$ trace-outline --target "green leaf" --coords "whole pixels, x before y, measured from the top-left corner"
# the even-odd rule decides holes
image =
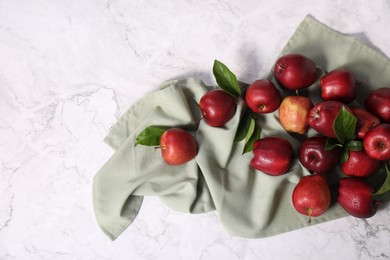
[[[243,113],[243,114],[240,120],[238,128],[236,133],[234,142],[239,142],[245,139],[249,130],[250,124],[251,124],[252,114],[250,111],[251,110],[246,109]]]
[[[375,200],[381,201],[390,200],[390,168],[387,161],[387,163],[385,163],[385,166],[387,175],[385,180],[381,187],[372,195]]]
[[[345,144],[346,142],[354,139],[356,127],[357,119],[352,113],[348,112],[345,108],[345,106],[342,106],[339,112],[334,121],[333,127],[334,129],[335,134],[338,140],[341,144]]]
[[[349,157],[349,150],[347,149],[343,149],[341,156],[341,162],[344,162],[348,161]]]
[[[255,129],[256,123],[254,119],[252,118],[251,117],[247,133],[245,139],[245,145],[248,142],[253,133]]]
[[[338,146],[338,147],[342,147],[344,145],[340,144],[337,140],[331,138],[327,138],[326,141],[325,148],[323,149],[327,150],[331,150]]]
[[[377,201],[390,201],[390,190],[387,191],[381,194],[373,194],[372,197]]]
[[[160,142],[160,139],[162,135],[167,129],[166,127],[162,127],[150,126],[146,128],[137,136],[135,145],[139,144],[147,146],[159,146]]]
[[[260,139],[261,134],[261,130],[259,126],[255,123],[254,126],[254,128],[250,137],[246,138],[245,145],[243,150],[243,154],[253,151],[253,146],[255,142],[259,139]],[[253,122],[255,121],[252,118]]]
[[[235,75],[230,71],[226,65],[217,60],[214,61],[213,69],[213,73],[219,87],[226,91],[228,93],[232,95],[237,97],[241,95],[241,90],[239,86],[238,81]]]
[[[357,141],[354,140],[350,141],[346,144],[346,148],[353,151],[359,151],[363,149],[363,143],[361,141]]]

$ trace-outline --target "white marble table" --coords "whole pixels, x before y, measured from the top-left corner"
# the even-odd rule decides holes
[[[158,198],[146,197],[137,219],[115,242],[110,241],[97,226],[92,208],[91,189],[93,176],[114,151],[101,142],[111,126],[126,109],[144,95],[156,90],[158,84],[166,80],[191,76],[199,77],[207,83],[214,83],[211,68],[214,59],[219,59],[228,65],[245,83],[266,76],[278,54],[305,15],[309,14],[335,29],[355,36],[390,57],[390,2],[386,0],[368,1],[286,1],[221,1],[153,1],[95,0],[70,1],[28,0],[0,0],[0,259],[386,259],[390,258],[390,205],[382,206],[375,217],[365,220],[349,217],[264,239],[245,239],[229,236],[222,228],[215,212],[199,215],[191,215],[175,212],[165,207]]]

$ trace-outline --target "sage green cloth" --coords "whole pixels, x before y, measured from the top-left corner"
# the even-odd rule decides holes
[[[242,154],[244,142],[237,143],[233,142],[244,106],[244,102],[240,100],[234,117],[223,127],[210,127],[202,120],[197,127],[192,123],[199,118],[199,109],[196,103],[208,89],[199,79],[176,80],[164,83],[160,90],[144,97],[131,107],[112,128],[105,141],[116,151],[93,178],[93,203],[97,221],[101,228],[111,239],[115,239],[135,220],[144,196],[158,196],[165,205],[174,210],[190,213],[200,213],[216,211],[222,225],[230,234],[241,237],[256,238],[274,235],[342,217],[346,215],[337,203],[333,203],[330,209],[322,216],[314,218],[310,225],[307,218],[299,214],[294,210],[291,200],[293,188],[302,176],[309,174],[300,164],[296,156],[289,172],[283,176],[273,177],[251,168],[252,153]],[[370,90],[390,84],[390,66],[387,58],[350,36],[341,35],[307,15],[280,54],[300,53],[312,58],[319,66],[329,71],[336,68],[347,68],[353,71],[359,79],[368,81],[360,87],[358,99],[361,103]],[[197,157],[184,165],[170,166],[163,162],[159,149],[134,144],[136,137],[144,128],[151,125],[179,127],[186,129],[196,136],[198,151]],[[297,156],[300,142],[298,138],[285,132],[277,120],[277,112],[258,117],[258,122],[262,130],[262,137],[271,136],[279,136],[289,139]],[[316,102],[320,100],[318,82],[310,88],[308,95]],[[314,131],[310,129],[308,136],[316,135]]]

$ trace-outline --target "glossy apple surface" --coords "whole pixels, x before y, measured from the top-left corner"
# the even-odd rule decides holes
[[[182,129],[176,128],[170,128],[163,133],[160,139],[160,147],[162,156],[165,162],[171,165],[178,165],[183,164],[191,160],[196,156],[197,152],[197,146],[195,138],[188,132]]]
[[[254,156],[251,162],[251,166],[256,169],[265,173],[275,176],[285,174],[289,170],[292,160],[292,147],[289,141],[283,138],[279,137],[267,137],[258,140],[254,143],[254,147],[253,152]]]
[[[379,118],[374,115],[366,110],[365,109],[357,108],[352,108],[351,110],[353,114],[357,119],[356,131],[357,133],[357,138],[362,139],[363,139],[367,132],[372,128],[380,124],[380,122]]]
[[[331,199],[329,187],[324,177],[318,174],[303,176],[295,187],[293,191],[292,198],[293,205],[297,212],[310,217],[315,217],[319,216],[325,213],[329,207],[331,202]]]
[[[356,82],[354,74],[351,71],[343,69],[336,69],[323,76],[320,80],[321,90],[321,96],[323,100],[328,101],[339,101],[347,104],[351,102],[355,99],[356,95]]]
[[[321,136],[313,137],[308,138],[301,144],[300,149],[300,155],[299,159],[302,165],[310,171],[320,174],[325,174],[329,172],[334,169],[338,162],[341,154],[340,149],[336,147],[330,150],[325,150],[326,140],[328,138]]]
[[[382,88],[372,91],[365,101],[365,107],[371,112],[377,116],[383,121],[381,122],[390,123],[390,88],[386,87]]]
[[[379,160],[372,159],[372,158],[368,156],[364,150],[359,150],[361,151],[351,151],[349,152],[349,156],[347,161],[341,164],[343,173],[348,176],[361,177],[366,177],[370,176],[376,172],[379,168],[381,164]]]
[[[279,106],[282,100],[281,95],[279,91],[271,81],[267,80],[256,80],[249,86],[246,92],[245,99],[247,105],[251,110],[251,111],[255,113],[260,114],[270,113],[276,110]]]
[[[224,125],[234,116],[236,109],[236,98],[232,96],[226,92],[220,89],[215,89],[207,92],[202,97],[199,104],[202,116],[206,123],[211,126],[215,127],[219,127]]]
[[[317,77],[317,73],[316,64],[309,58],[303,55],[299,54],[289,54],[283,56],[278,59],[275,65],[274,70],[274,76],[280,85],[286,89],[295,90],[306,88],[312,85],[316,81]]]
[[[314,106],[312,102],[308,97],[302,96],[286,96],[281,103],[278,110],[279,120],[284,129],[289,132],[303,134],[307,131],[308,127],[307,119],[308,119],[310,109]]]
[[[308,119],[308,125],[315,130],[321,134],[327,137],[334,138],[336,139],[336,134],[335,136],[333,125],[336,118],[342,106],[344,106],[347,111],[351,112],[350,108],[345,104],[338,101],[324,101],[315,105],[310,111]]]
[[[379,160],[390,160],[390,124],[381,124],[368,131],[363,140],[363,145],[364,149],[368,156],[374,159]]]
[[[338,202],[343,208],[346,212],[355,217],[360,218],[367,218],[371,217],[376,214],[377,207],[375,202],[372,197],[374,190],[370,185],[363,180],[353,177],[345,177],[340,180],[340,185],[338,191],[339,191]]]

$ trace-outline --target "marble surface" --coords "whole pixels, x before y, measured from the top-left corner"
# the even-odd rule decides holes
[[[114,242],[110,241],[97,226],[92,208],[91,191],[93,175],[114,152],[102,141],[112,125],[126,109],[144,95],[157,89],[157,85],[166,80],[194,76],[210,84],[214,83],[211,68],[214,59],[219,59],[229,66],[243,82],[251,82],[266,75],[275,59],[305,15],[309,14],[337,30],[354,36],[390,57],[390,15],[390,2],[386,0],[368,1],[312,1],[308,0],[290,1],[232,1],[220,0],[198,1],[163,1],[85,0],[81,1],[17,0],[0,0],[0,259],[386,259],[390,258],[390,205],[382,205],[376,216],[365,220],[349,217],[264,239],[246,239],[229,236],[222,228],[215,212],[199,215],[191,215],[175,212],[165,207],[157,198],[147,197],[135,222]]]

